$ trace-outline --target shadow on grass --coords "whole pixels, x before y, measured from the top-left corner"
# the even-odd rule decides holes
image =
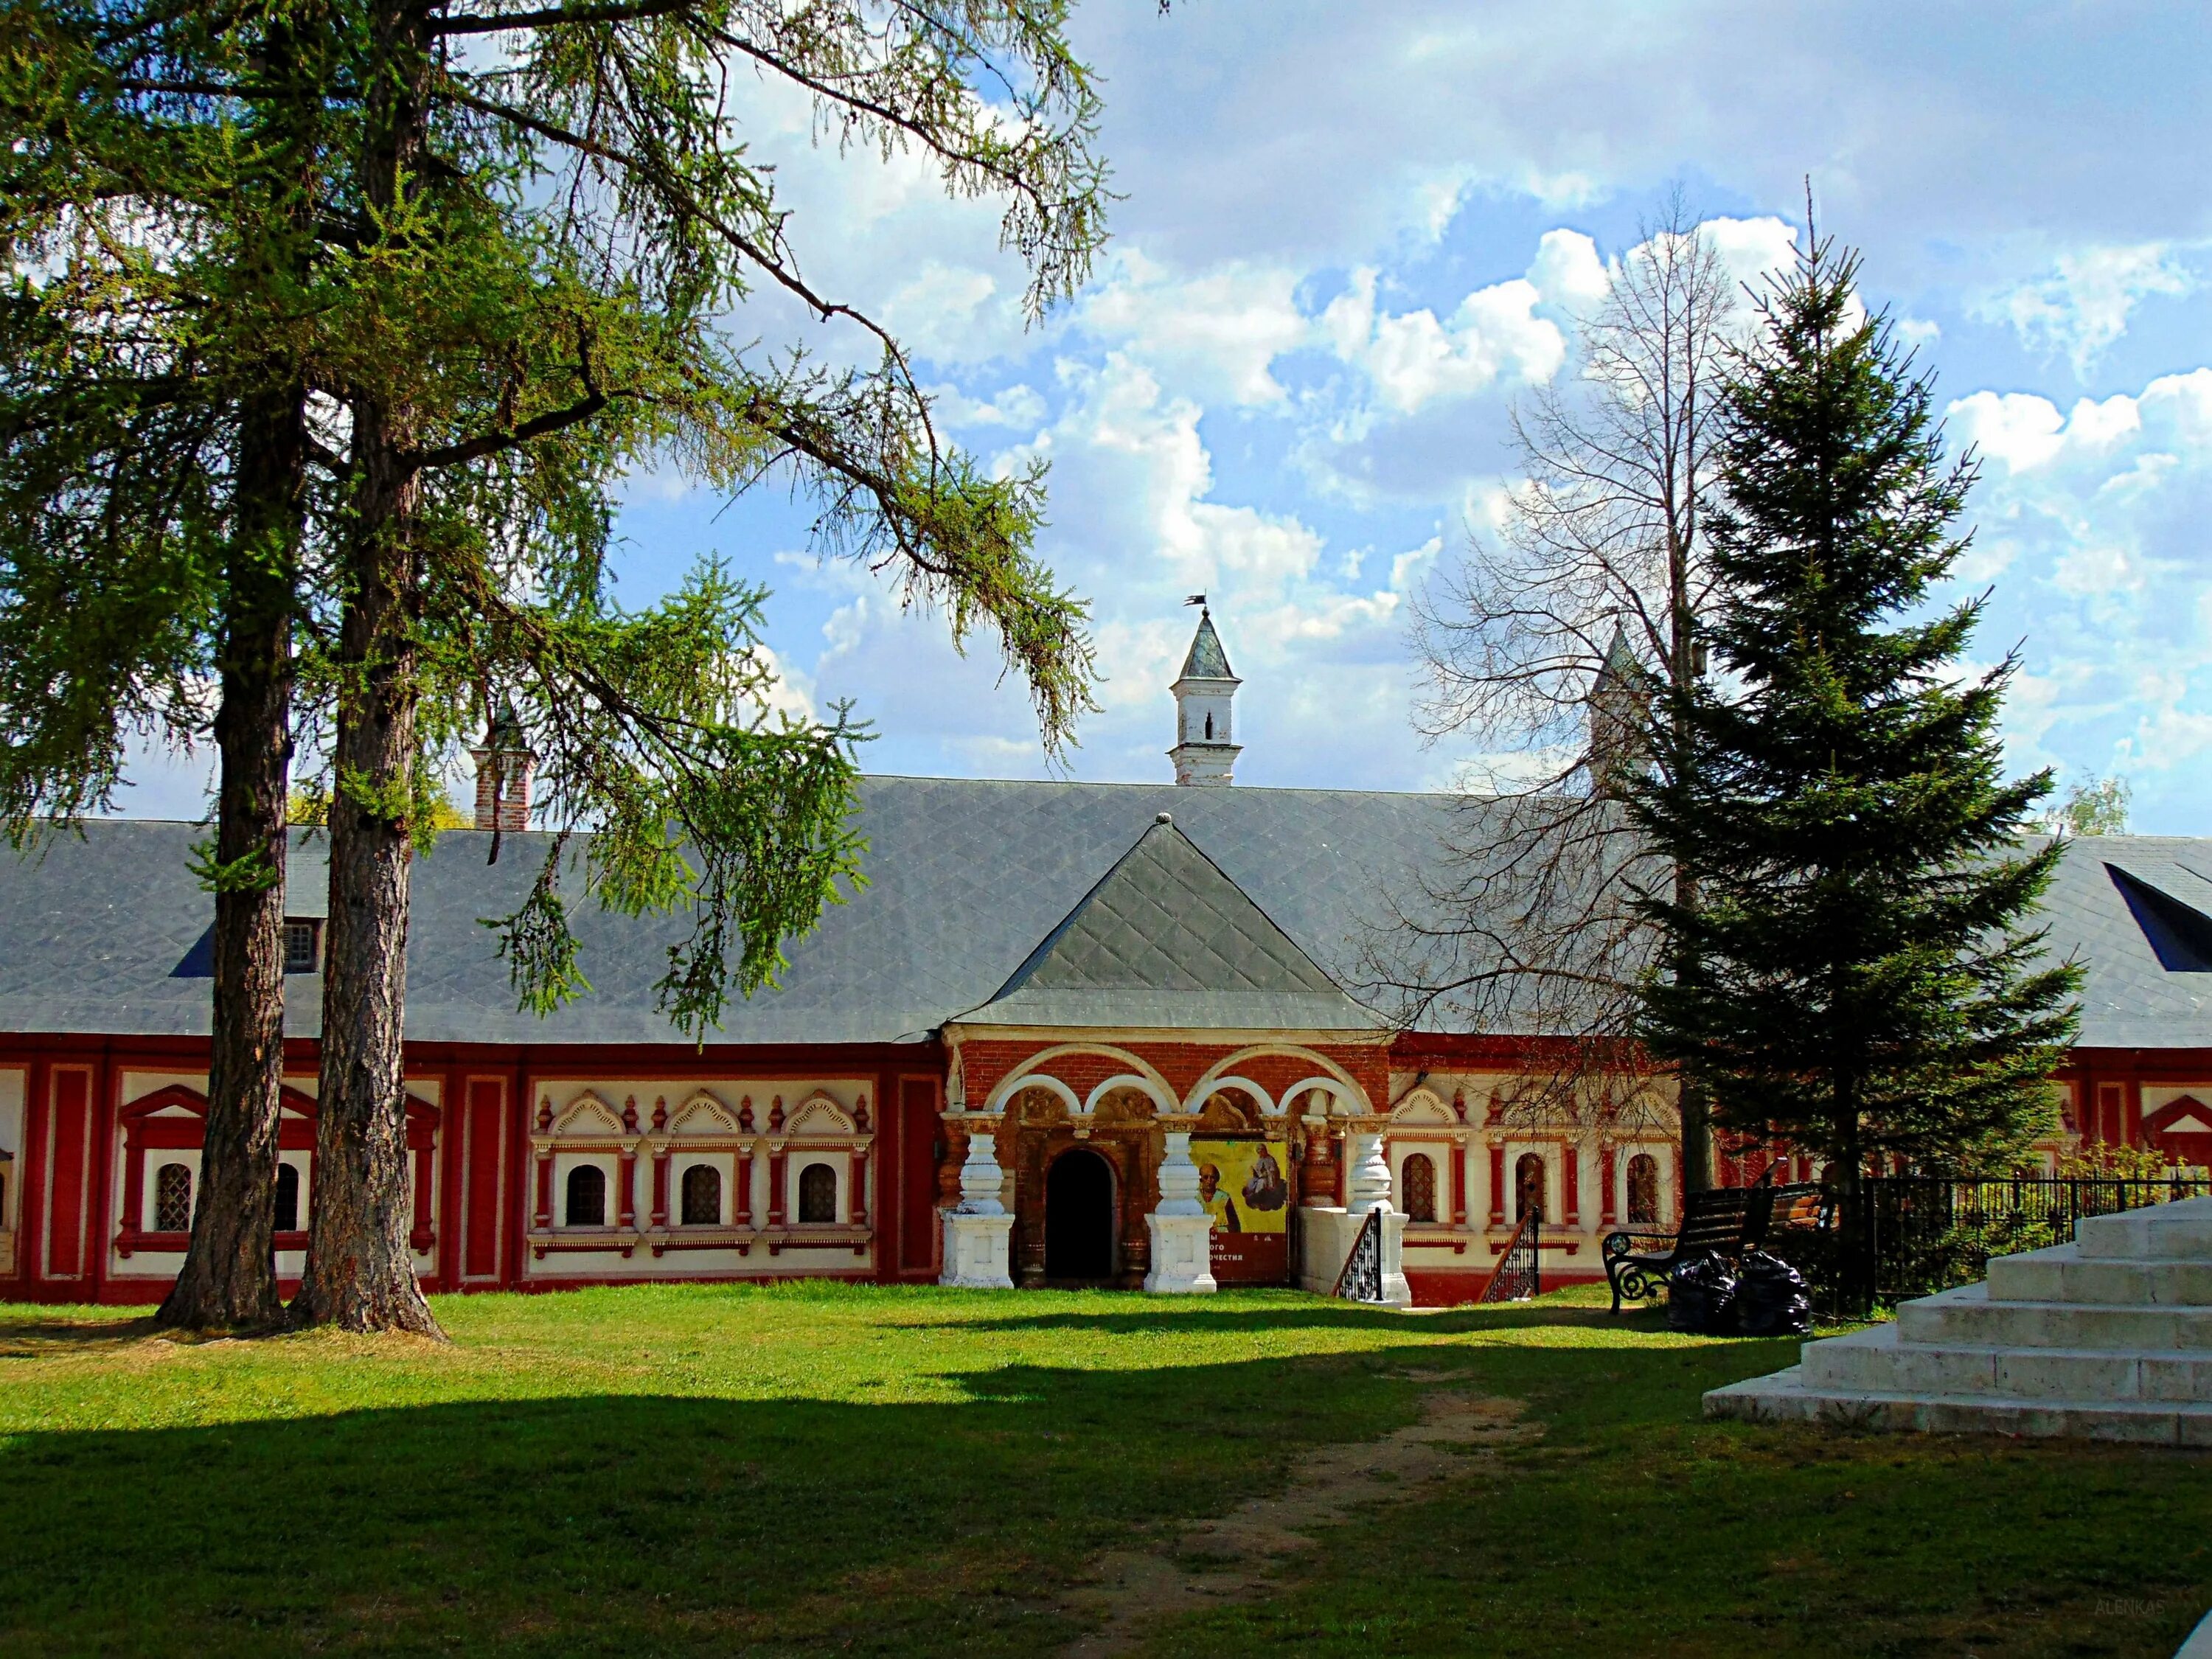
[[[1052,1593],[1099,1553],[1279,1486],[1304,1445],[1372,1437],[1411,1419],[1440,1368],[1465,1368],[1474,1388],[1492,1389],[1482,1352],[1395,1343],[1356,1352],[1130,1370],[1013,1365],[956,1375],[968,1399],[951,1405],[615,1395],[353,1411],[178,1429],[16,1433],[0,1444],[9,1541],[0,1589],[0,1652],[288,1653],[337,1646],[357,1651],[611,1654],[773,1651],[829,1645],[863,1652],[1036,1653],[1077,1633],[1047,1607]],[[1676,1418],[1691,1413],[1711,1367],[1609,1350],[1606,1364]],[[1553,1353],[1559,1377],[1597,1378],[1582,1358]]]
[[[132,1345],[148,1338],[167,1334],[150,1315],[129,1318],[76,1322],[54,1321],[0,1322],[0,1358],[44,1358],[75,1351],[95,1352]],[[174,1334],[173,1340],[186,1342],[196,1339]]]
[[[1442,1372],[1463,1373],[1468,1389],[1527,1401],[1546,1437],[1497,1466],[1329,1539],[1276,1602],[1166,1651],[1462,1651],[1474,1599],[1570,1614],[1506,1651],[1649,1652],[1650,1569],[1697,1517],[1696,1606],[1667,1613],[1705,1635],[1673,1650],[1775,1650],[1775,1598],[1808,1594],[1797,1560],[1834,1559],[1814,1624],[1826,1653],[1874,1651],[1850,1621],[1920,1597],[1929,1630],[1990,1571],[2033,1577],[2054,1596],[2117,1583],[2100,1562],[2174,1560],[2175,1541],[2212,1535],[2203,1468],[2154,1473],[2063,1450],[2013,1449],[2002,1469],[1978,1453],[1699,1424],[1701,1390],[1786,1362],[1790,1342],[1558,1346],[1439,1343],[1430,1321],[1388,1327],[1425,1340],[1325,1354],[1121,1369],[1021,1364],[954,1373],[965,1400],[932,1404],[618,1394],[364,1410],[160,1431],[16,1433],[0,1444],[9,1542],[0,1587],[0,1653],[477,1653],[572,1656],[714,1653],[1036,1654],[1077,1633],[1050,1600],[1090,1559],[1279,1486],[1304,1446],[1371,1437],[1411,1419]],[[1603,1310],[1528,1307],[1464,1316],[1467,1333],[1603,1320]],[[1225,1316],[1261,1333],[1376,1314],[1259,1309]],[[1166,1310],[1112,1316],[1139,1332],[1172,1326]],[[1876,1504],[1900,1505],[1893,1530],[1863,1524]],[[1953,1652],[1939,1636],[1880,1650]],[[1857,1530],[1838,1525],[1856,1493]]]
[[[1001,1317],[905,1322],[904,1328],[975,1331],[1089,1331],[1115,1334],[1166,1334],[1190,1330],[1250,1334],[1348,1328],[1406,1331],[1409,1317],[1419,1317],[1418,1332],[1437,1336],[1546,1327],[1568,1328],[1626,1334],[1664,1331],[1667,1322],[1664,1309],[1627,1310],[1613,1316],[1601,1308],[1532,1303],[1427,1312],[1414,1316],[1399,1311],[1316,1298],[1310,1306],[1274,1306],[1241,1310],[1210,1299],[1203,1303],[1147,1299],[1140,1303],[1106,1304],[1103,1292],[1099,1308],[1009,1315]]]

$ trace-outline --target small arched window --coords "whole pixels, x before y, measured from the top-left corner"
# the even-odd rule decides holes
[[[836,1219],[836,1181],[835,1170],[827,1164],[817,1163],[807,1165],[799,1174],[799,1219],[801,1223],[834,1223]]]
[[[280,1163],[276,1170],[274,1229],[280,1232],[297,1231],[301,1224],[301,1185],[299,1170],[295,1165]]]
[[[188,1232],[191,1222],[192,1170],[186,1164],[173,1163],[160,1166],[155,1182],[155,1231],[164,1232]]]
[[[1541,1156],[1532,1152],[1522,1154],[1516,1162],[1515,1176],[1516,1202],[1515,1217],[1516,1222],[1543,1208],[1546,1188],[1545,1162]]]
[[[1648,1153],[1637,1153],[1630,1158],[1627,1168],[1627,1218],[1632,1224],[1655,1224],[1659,1220],[1658,1168],[1656,1158]]]
[[[698,1164],[686,1168],[682,1179],[681,1225],[718,1225],[721,1219],[721,1179],[720,1170],[711,1164]]]
[[[1425,1153],[1408,1153],[1401,1164],[1403,1208],[1409,1221],[1434,1222],[1436,1218],[1436,1173],[1434,1161]]]
[[[565,1224],[571,1226],[605,1226],[606,1212],[606,1178],[604,1171],[595,1164],[581,1164],[570,1170],[566,1183]]]
[[[1212,714],[1209,713],[1205,717],[1204,727],[1206,740],[1212,741],[1214,736],[1214,725]]]

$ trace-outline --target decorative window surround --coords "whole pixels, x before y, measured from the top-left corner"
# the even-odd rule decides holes
[[[170,1084],[125,1103],[118,1115],[122,1133],[122,1197],[118,1214],[124,1218],[112,1240],[116,1255],[125,1261],[138,1254],[183,1253],[189,1245],[189,1230],[168,1231],[152,1226],[152,1172],[166,1152],[191,1151],[198,1188],[198,1155],[204,1145],[207,1099],[203,1092],[183,1084]],[[307,1246],[307,1222],[314,1181],[317,1104],[313,1097],[287,1083],[280,1090],[279,1158],[301,1172],[298,1230],[276,1232],[271,1243],[276,1252],[304,1251]],[[406,1100],[408,1150],[413,1164],[413,1219],[409,1244],[415,1255],[428,1255],[437,1246],[432,1198],[439,1109],[410,1092]]]
[[[533,1261],[560,1254],[612,1253],[629,1260],[641,1248],[658,1259],[671,1252],[733,1251],[743,1258],[762,1245],[771,1258],[792,1250],[832,1249],[865,1257],[876,1239],[868,1209],[874,1139],[866,1089],[855,1084],[855,1106],[849,1111],[818,1086],[787,1109],[782,1094],[772,1094],[763,1112],[747,1092],[732,1106],[714,1089],[695,1087],[672,1110],[667,1095],[655,1097],[647,1117],[633,1093],[619,1107],[588,1086],[556,1110],[550,1091],[542,1092],[532,1137],[537,1201],[524,1239]],[[556,1223],[556,1159],[586,1154],[612,1160],[607,1226],[577,1229]],[[681,1170],[700,1162],[714,1165],[722,1179],[724,1220],[711,1225],[681,1222]],[[830,1163],[839,1181],[836,1222],[799,1223],[796,1181],[804,1163]]]

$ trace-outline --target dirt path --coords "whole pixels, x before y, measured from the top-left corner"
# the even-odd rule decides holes
[[[1092,1632],[1061,1650],[1067,1659],[1096,1659],[1136,1651],[1158,1622],[1197,1608],[1238,1605],[1264,1599],[1279,1586],[1281,1569],[1316,1544],[1315,1534],[1366,1505],[1414,1501],[1426,1483],[1465,1471],[1468,1459],[1533,1437],[1516,1401],[1441,1391],[1425,1397],[1422,1419],[1376,1441],[1325,1444],[1313,1449],[1296,1465],[1290,1487],[1279,1494],[1249,1500],[1227,1515],[1196,1523],[1172,1540],[1148,1551],[1115,1552],[1101,1558],[1095,1579],[1073,1589],[1060,1602],[1062,1610],[1093,1622]]]

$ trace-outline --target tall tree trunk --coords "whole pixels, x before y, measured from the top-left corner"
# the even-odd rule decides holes
[[[319,1109],[318,1167],[307,1269],[294,1308],[295,1321],[361,1331],[399,1330],[442,1336],[414,1275],[404,1082],[404,1019],[415,789],[421,557],[415,534],[419,483],[405,450],[414,436],[412,411],[371,392],[354,400],[354,514],[345,554],[349,586],[340,628],[335,781],[331,809],[331,877]],[[428,14],[419,0],[383,0],[370,9],[372,87],[360,168],[366,204],[379,216],[396,208],[422,144],[424,88],[429,70]]]
[[[215,858],[232,877],[218,883],[215,902],[212,1044],[204,1146],[189,1246],[179,1275],[156,1316],[161,1324],[199,1328],[269,1328],[283,1317],[272,1250],[284,1011],[283,946],[294,598],[293,561],[300,532],[307,447],[303,396],[297,386],[272,388],[250,404],[240,423],[237,510],[227,578],[228,609],[220,662],[222,702],[214,726],[220,757]]]
[[[319,1109],[318,1162],[307,1263],[293,1313],[296,1323],[441,1335],[414,1275],[404,1073],[404,1026],[416,743],[417,554],[407,533],[416,487],[392,441],[394,424],[382,408],[364,400],[356,411],[356,540],[353,548],[355,583],[339,631],[342,672],[330,817],[331,873]]]
[[[1830,1168],[1831,1190],[1838,1208],[1838,1243],[1846,1267],[1842,1279],[1856,1312],[1871,1313],[1878,1287],[1879,1268],[1875,1260],[1864,1179],[1864,1152],[1857,1101],[1859,1091],[1856,1078],[1839,1076],[1837,1079],[1838,1134]]]
[[[1668,701],[1676,756],[1686,753],[1687,702],[1697,687],[1697,607],[1690,596],[1690,547],[1697,538],[1697,444],[1682,442],[1681,491],[1668,490],[1668,676],[1674,693]],[[1681,1121],[1681,1184],[1684,1192],[1703,1192],[1712,1184],[1712,1103],[1705,1096],[1705,1083],[1685,1070],[1678,1077],[1674,1104]],[[1686,911],[1697,910],[1697,878],[1678,860],[1674,868],[1674,902]],[[1697,373],[1683,375],[1682,430],[1692,434],[1697,428]],[[1686,341],[1694,353],[1698,331],[1687,326]],[[1669,444],[1667,456],[1677,454],[1677,445]]]
[[[1705,1191],[1715,1185],[1715,1162],[1710,1099],[1699,1078],[1685,1069],[1677,1073],[1677,1100],[1682,1164],[1682,1184],[1686,1194]],[[1683,886],[1690,887],[1692,904],[1695,899],[1694,882],[1678,878],[1678,895]]]

